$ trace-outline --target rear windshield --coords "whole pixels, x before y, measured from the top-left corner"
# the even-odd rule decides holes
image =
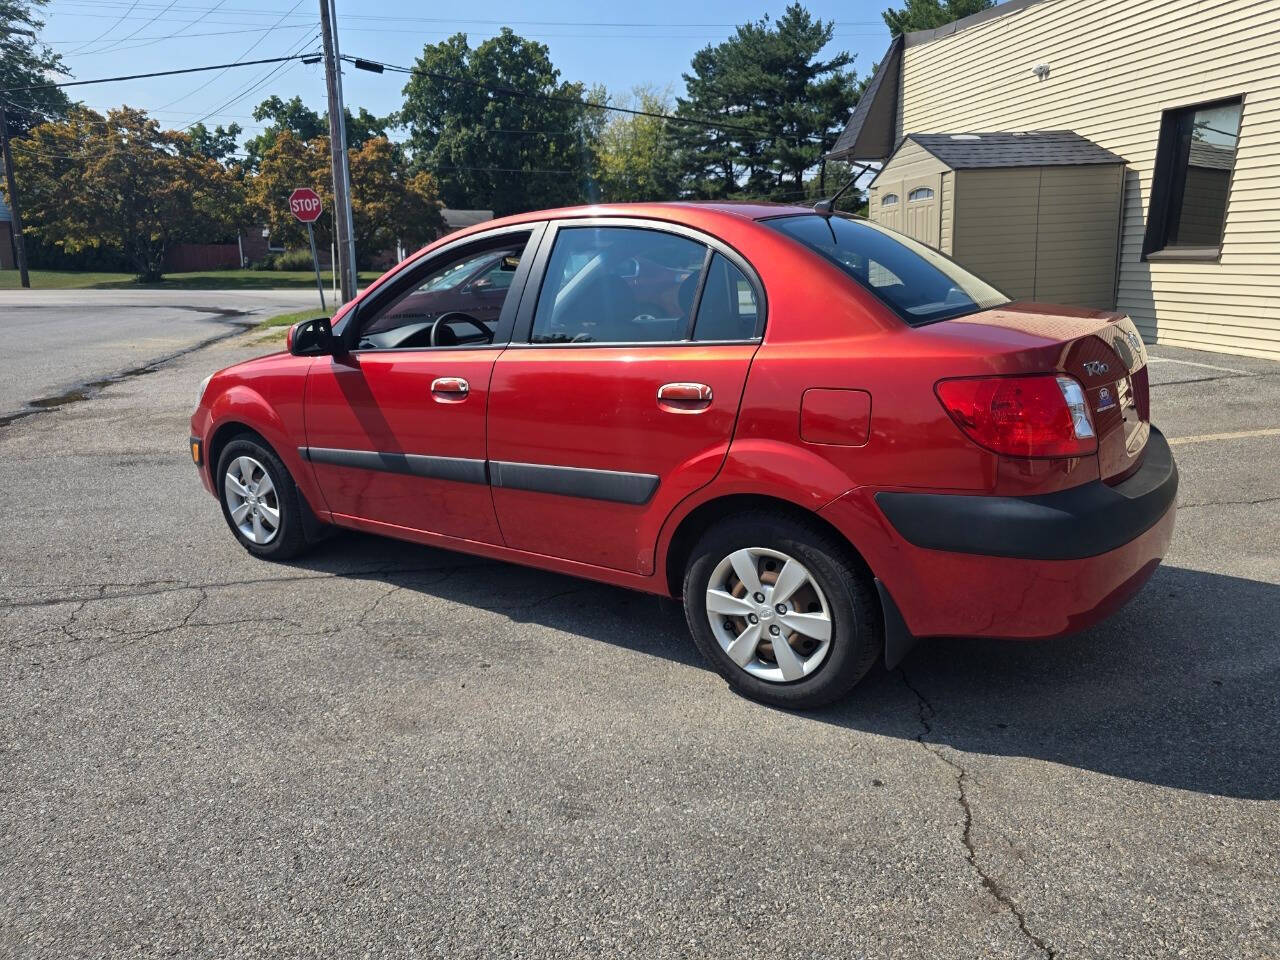
[[[960,316],[1008,303],[1010,298],[931,248],[911,238],[866,221],[814,214],[782,217],[763,221],[766,225],[794,239],[834,263],[886,303],[908,323],[916,325]]]

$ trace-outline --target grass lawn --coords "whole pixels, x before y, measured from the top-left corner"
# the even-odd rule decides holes
[[[120,273],[31,270],[30,275],[32,289],[226,289],[249,290],[256,289],[315,288],[315,275],[309,271],[278,271],[220,270],[166,275],[160,283],[139,285],[132,274]],[[0,290],[20,288],[18,270],[0,270]],[[381,276],[379,272],[365,271],[358,274],[362,286]],[[321,275],[326,291],[332,290],[332,277],[326,270]]]
[[[270,317],[259,323],[257,329],[261,330],[276,327],[286,327],[298,322],[309,319],[332,316],[334,310],[322,311],[317,307],[289,313],[285,313]]]

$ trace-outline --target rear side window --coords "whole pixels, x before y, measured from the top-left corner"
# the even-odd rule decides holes
[[[890,306],[905,322],[915,325],[964,315],[1008,303],[1010,298],[935,250],[911,238],[866,221],[847,219],[839,216],[799,215],[765,221],[766,225],[786,235],[828,259]]]
[[[701,341],[743,340],[754,338],[758,327],[758,307],[754,290],[745,275],[721,254],[717,253],[712,257],[698,310],[693,339]]]

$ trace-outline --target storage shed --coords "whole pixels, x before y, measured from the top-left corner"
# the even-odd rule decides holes
[[[1013,297],[1108,309],[1115,308],[1119,241],[1124,188],[1125,160],[1071,131],[908,134],[893,151],[869,187],[869,218],[939,249]]]

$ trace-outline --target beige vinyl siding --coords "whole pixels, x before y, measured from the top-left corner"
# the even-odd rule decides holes
[[[904,52],[899,133],[1071,129],[1126,159],[1117,307],[1133,316],[1148,340],[1280,359],[1280,172],[1274,161],[1280,150],[1280,0],[1045,0],[938,40],[907,47]],[[1217,262],[1142,261],[1141,252],[1162,111],[1241,95],[1245,97],[1238,152],[1231,182],[1221,257]],[[977,229],[962,210],[963,196],[957,183],[954,245],[959,249],[962,229]],[[1050,76],[1041,82],[1031,71],[1038,63],[1050,66]]]
[[[1040,168],[1014,168],[1010,169],[976,169],[955,171],[953,256],[963,265],[1014,299],[1035,298],[1037,229]]]
[[[887,164],[872,181],[871,186],[881,186],[883,180],[903,181],[924,175],[939,174],[949,169],[943,163],[914,141],[907,141],[894,153],[891,163]]]

